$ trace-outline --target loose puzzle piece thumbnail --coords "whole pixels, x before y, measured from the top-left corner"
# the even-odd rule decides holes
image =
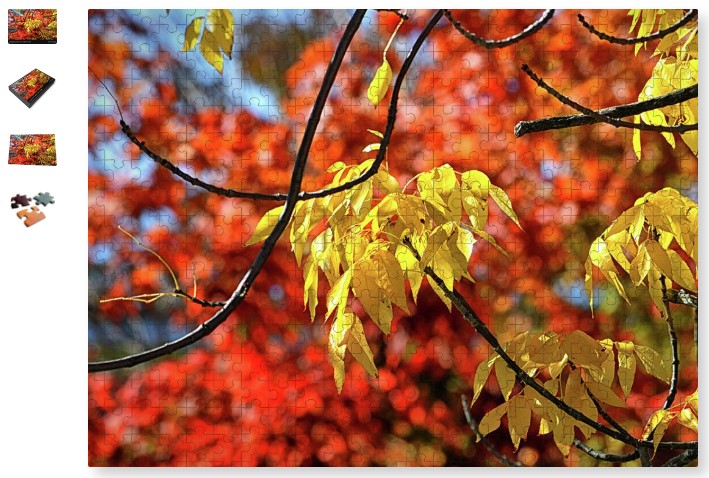
[[[45,214],[39,210],[37,206],[32,206],[31,209],[24,209],[17,212],[17,216],[22,219],[24,219],[24,223],[27,228],[45,219]]]
[[[11,208],[14,209],[21,207],[19,206],[25,207],[29,206],[31,203],[30,199],[26,196],[17,194],[19,195],[17,195],[11,198]]]
[[[55,201],[53,196],[51,194],[44,192],[46,193],[40,193],[33,197],[33,198],[38,206],[39,205],[46,206],[50,204],[54,204]]]

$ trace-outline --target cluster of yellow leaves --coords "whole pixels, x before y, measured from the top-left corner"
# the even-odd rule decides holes
[[[656,46],[653,56],[659,57],[652,74],[639,96],[640,101],[663,95],[698,83],[698,22],[695,18],[674,32],[664,37]],[[664,126],[696,123],[698,119],[698,98],[693,98],[686,102],[643,113],[635,118],[636,123],[642,121],[647,124]],[[679,21],[686,13],[682,10],[642,9],[628,12],[633,18],[630,30],[631,32],[637,27],[637,37],[643,37],[654,32],[655,28],[666,29]],[[698,130],[682,133],[682,139],[696,155],[698,151]],[[640,159],[641,153],[640,130],[634,130],[633,144],[636,155]],[[673,133],[662,133],[666,140],[674,147],[675,141]],[[635,47],[636,55],[646,43],[638,43]]]
[[[304,257],[304,302],[314,320],[319,299],[318,288],[321,270],[328,284],[325,321],[334,314],[329,341],[330,358],[334,368],[337,388],[341,391],[344,381],[344,354],[348,349],[372,376],[377,374],[360,319],[352,311],[351,302],[357,300],[372,321],[385,333],[390,333],[394,306],[408,312],[406,288],[407,281],[415,302],[427,268],[436,273],[450,290],[463,277],[473,281],[467,270],[476,237],[483,238],[499,249],[493,238],[484,231],[488,218],[488,202],[490,198],[518,225],[518,220],[504,191],[491,183],[486,175],[478,171],[456,172],[448,164],[415,176],[404,188],[384,167],[368,180],[346,190],[324,197],[298,202],[290,224],[290,243],[299,266]],[[374,158],[357,165],[334,164],[327,170],[334,175],[329,187],[335,187],[355,179],[371,168]],[[247,245],[263,241],[270,233],[283,210],[282,206],[271,210],[262,217]],[[451,303],[441,288],[431,281],[431,287],[450,309]],[[364,152],[378,151],[379,142],[365,147]],[[414,181],[416,191],[406,192]]]
[[[206,17],[198,17],[192,20],[185,30],[183,51],[193,50],[199,42],[200,51],[205,60],[221,74],[223,73],[224,55],[231,60],[234,41],[234,31],[235,25],[232,13],[225,9],[211,9]]]
[[[616,376],[626,399],[630,391],[636,374],[638,362],[645,372],[669,384],[671,372],[670,365],[653,349],[627,341],[617,342],[606,339],[598,341],[579,330],[565,335],[550,333],[522,333],[503,346],[507,355],[549,392],[594,421],[598,420],[598,411],[591,397],[600,403],[613,407],[626,407],[625,400],[612,389]],[[551,433],[558,448],[564,455],[568,454],[574,438],[574,426],[587,438],[594,432],[593,428],[569,416],[530,387],[525,387],[516,394],[512,395],[516,380],[515,374],[497,353],[480,363],[475,374],[473,403],[478,399],[493,369],[501,393],[505,402],[488,412],[479,423],[479,430],[484,436],[498,429],[505,414],[508,418],[508,428],[515,450],[527,438],[532,412],[540,418],[539,435]]]
[[[663,285],[660,280],[665,280],[665,289],[674,286],[697,293],[697,280],[686,259],[696,264],[698,255],[698,208],[695,202],[683,196],[674,189],[668,187],[654,193],[648,193],[636,201],[634,206],[622,213],[592,244],[585,266],[585,282],[593,308],[592,266],[598,267],[608,281],[612,283],[620,295],[627,301],[627,295],[618,275],[619,268],[628,274],[635,285],[646,284],[651,298],[659,310],[663,310]],[[684,256],[672,249],[675,244],[684,252]]]
[[[685,427],[696,432],[698,431],[698,391],[696,391],[686,398],[684,402],[680,403],[673,407],[659,410],[650,417],[643,431],[643,439],[652,439],[656,450],[665,432],[674,419]]]

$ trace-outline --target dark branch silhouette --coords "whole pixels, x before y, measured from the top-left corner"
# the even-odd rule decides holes
[[[499,40],[491,40],[485,39],[467,30],[453,15],[450,10],[444,10],[444,14],[454,27],[460,33],[466,38],[477,45],[488,49],[503,48],[515,44],[537,32],[547,24],[553,16],[555,11],[554,9],[546,9],[540,17],[540,18],[520,32],[507,38]]]
[[[630,453],[622,455],[613,454],[602,452],[593,448],[577,439],[574,439],[573,444],[574,446],[588,455],[595,459],[612,463],[626,463],[635,460],[639,458],[639,452],[636,450]]]
[[[596,113],[611,118],[619,118],[626,117],[684,102],[690,99],[698,97],[698,85],[694,85],[670,93],[646,100],[597,110]],[[518,122],[514,130],[515,137],[520,137],[530,133],[545,131],[555,129],[564,129],[572,127],[593,124],[602,122],[594,117],[584,114],[573,115],[544,118],[536,120]]]
[[[689,449],[681,454],[669,460],[662,466],[665,467],[683,467],[688,465],[692,462],[698,458],[698,449]]]
[[[471,429],[489,451],[492,454],[502,463],[511,467],[522,467],[523,465],[521,462],[513,460],[503,454],[498,450],[495,447],[480,431],[477,424],[470,414],[468,401],[466,395],[461,395],[461,401],[465,417],[465,418]]]
[[[630,38],[620,38],[601,32],[588,23],[583,15],[578,14],[578,18],[582,25],[591,33],[601,39],[615,44],[626,45],[636,44],[663,38],[679,29],[697,16],[698,10],[694,9],[688,12],[679,20],[674,24],[667,28],[646,36]]]
[[[662,132],[681,133],[698,129],[698,123],[682,125],[666,126],[650,125],[642,123],[633,123],[613,118],[590,109],[576,102],[570,98],[562,94],[542,80],[528,65],[524,64],[521,69],[534,81],[542,88],[562,103],[594,119],[598,122],[608,123],[616,127],[621,127],[646,131]]]
[[[680,363],[678,345],[678,340],[674,325],[669,303],[667,296],[667,289],[664,275],[660,275],[660,281],[662,292],[662,300],[664,311],[661,311],[667,324],[668,333],[672,352],[672,369],[670,386],[663,408],[668,410],[674,401],[677,391],[678,386],[679,370]]]

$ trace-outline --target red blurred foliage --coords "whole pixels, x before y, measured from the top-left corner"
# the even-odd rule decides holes
[[[488,355],[488,348],[457,313],[450,313],[425,283],[409,317],[396,317],[391,335],[385,337],[370,323],[363,321],[380,374],[373,380],[352,360],[342,394],[338,397],[327,356],[327,326],[310,322],[302,304],[302,276],[284,239],[277,247],[247,299],[226,325],[185,353],[129,370],[89,375],[89,464],[94,465],[476,465],[497,463],[482,446],[477,446],[460,407],[460,393],[469,393],[476,365]],[[631,305],[618,303],[599,308],[595,318],[566,284],[583,279],[583,263],[591,241],[617,215],[650,189],[696,180],[696,169],[686,165],[691,154],[681,143],[673,151],[659,135],[643,135],[643,145],[657,153],[637,163],[628,131],[597,125],[514,138],[515,122],[571,112],[540,90],[519,69],[524,62],[566,94],[594,108],[634,101],[652,69],[648,53],[597,41],[575,21],[576,11],[562,11],[539,33],[510,48],[488,51],[472,45],[444,20],[438,24],[414,66],[399,102],[399,113],[388,156],[389,169],[404,184],[412,175],[446,163],[459,170],[480,169],[507,192],[524,228],[523,232],[492,207],[489,231],[510,254],[509,260],[484,243],[478,242],[470,266],[476,284],[462,283],[461,291],[503,341],[524,330],[584,331],[597,338],[629,339],[663,348],[664,326],[652,321],[652,306],[639,290]],[[155,258],[134,247],[115,227],[127,226],[168,261],[188,289],[196,277],[199,297],[225,301],[252,261],[256,247],[243,248],[262,214],[277,203],[221,198],[182,184],[166,171],[149,164],[119,131],[111,107],[90,110],[89,236],[90,266],[101,278],[92,282],[91,320],[121,328],[166,315],[170,331],[191,329],[212,314],[196,305],[167,300],[147,305],[130,302],[95,303],[97,299],[165,290],[165,271]],[[339,36],[335,32],[313,40],[283,76],[288,92],[281,102],[282,117],[259,118],[247,108],[202,107],[192,114],[179,107],[184,100],[162,73],[166,67],[164,50],[152,58],[134,54],[130,39],[146,41],[145,24],[110,11],[92,11],[89,17],[89,67],[110,85],[136,134],[156,151],[199,176],[228,187],[267,193],[286,191],[294,156],[316,93]],[[367,158],[360,150],[374,140],[366,129],[384,130],[388,97],[375,109],[366,99],[367,85],[381,61],[381,50],[399,19],[394,13],[373,14],[380,43],[372,42],[372,32],[357,35],[336,82],[311,151],[304,188],[314,191],[331,178],[324,170],[335,162],[357,163]],[[539,16],[534,10],[454,11],[464,26],[484,36],[501,38],[518,32]],[[666,388],[651,377],[638,374],[633,396],[652,401],[620,412],[617,418],[640,427]],[[524,442],[519,458],[537,466],[579,463],[577,450],[564,459],[547,435]],[[592,23],[607,25],[611,33],[626,33],[629,22],[623,11],[583,11]],[[477,418],[500,401],[500,394],[492,380],[472,411]],[[431,12],[412,10],[402,35],[415,35]],[[688,352],[680,383],[681,396],[697,389]],[[504,454],[513,452],[505,425],[489,437]],[[89,346],[91,360],[121,355],[107,346]],[[403,56],[391,50],[388,57],[396,75]],[[691,328],[680,326],[681,341],[691,342]],[[97,95],[98,83],[91,77],[90,96]],[[681,432],[671,427],[668,438]]]
[[[8,160],[8,164],[27,165],[56,165],[56,154],[55,135],[51,134],[31,134],[29,135],[11,135]]]

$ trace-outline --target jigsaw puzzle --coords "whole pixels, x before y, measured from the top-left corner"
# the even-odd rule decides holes
[[[30,134],[26,135],[11,135],[8,158],[8,164],[23,165],[31,165],[56,166],[57,162],[56,155],[56,146],[55,135],[51,134]]]
[[[45,44],[57,44],[57,9],[8,9],[8,43],[13,44],[28,44],[32,43]]]
[[[44,207],[55,203],[55,198],[49,193],[45,192],[43,193],[39,193],[31,199],[27,196],[18,194],[11,198],[11,208],[14,209],[22,208],[16,212],[16,216],[21,219],[26,227],[30,227],[45,219],[46,217],[45,213],[40,209],[40,206]],[[32,205],[32,200],[36,202]]]
[[[30,72],[11,84],[9,88],[12,93],[29,108],[33,106],[36,102],[54,83],[56,79],[37,69],[35,69]]]
[[[90,466],[696,466],[698,454],[698,204],[698,23],[696,10],[90,10],[88,131],[89,423],[88,459]],[[52,201],[42,195],[13,197],[12,207],[43,207]]]

